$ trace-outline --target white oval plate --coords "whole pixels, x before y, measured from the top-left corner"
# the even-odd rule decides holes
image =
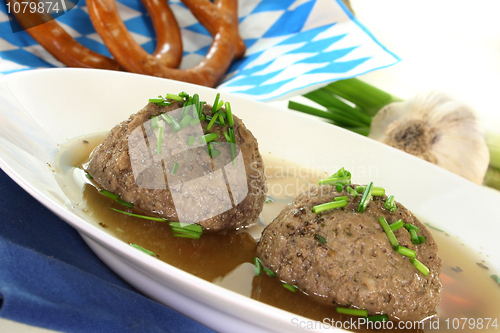
[[[213,89],[165,79],[112,71],[65,68],[61,69],[35,70],[4,76],[0,80],[0,166],[6,173],[35,198],[78,230],[87,243],[98,256],[119,275],[146,295],[220,332],[288,332],[297,327],[292,323],[305,319],[238,294],[191,275],[134,249],[88,221],[72,203],[56,182],[56,175],[63,171],[56,163],[56,157],[61,146],[80,136],[106,131],[142,108],[150,97],[185,91],[191,94],[198,93],[201,100],[212,101],[217,93]],[[413,212],[438,227],[459,238],[475,251],[489,256],[488,260],[494,271],[500,271],[500,211],[497,205],[500,201],[500,194],[479,186],[426,162],[387,146],[300,113],[274,108],[265,104],[222,93],[222,99],[231,102],[233,112],[242,119],[258,140],[261,152],[273,154],[306,166],[317,167],[331,173],[343,166],[351,172],[357,183],[373,181],[383,187]]]

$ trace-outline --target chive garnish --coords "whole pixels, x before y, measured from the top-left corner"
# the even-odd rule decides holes
[[[390,227],[387,221],[384,217],[379,217],[379,223],[382,225],[383,229],[387,235],[392,246],[395,247],[399,245],[399,243],[393,232]]]
[[[389,319],[387,314],[382,314],[384,315],[377,315],[369,316],[367,317],[367,321],[373,322],[384,321],[388,321]]]
[[[498,275],[494,274],[490,276],[492,277],[491,278],[499,284],[500,284],[500,277]]]
[[[151,119],[151,128],[154,129],[158,128],[159,127],[158,120],[159,117],[157,116],[153,116]]]
[[[200,239],[201,237],[201,236],[197,234],[187,233],[174,233],[173,236],[176,237],[183,238],[196,239]]]
[[[418,235],[419,243],[420,244],[426,243],[425,242],[426,240],[424,236],[420,235],[419,237]]]
[[[261,276],[262,269],[262,265],[260,259],[258,257],[254,257],[254,274],[258,276]]]
[[[272,270],[268,268],[263,266],[262,268],[267,275],[271,277],[275,277],[276,275],[276,273],[272,271]]]
[[[299,288],[294,285],[286,283],[283,283],[282,286],[290,291],[295,293],[298,289]]]
[[[394,195],[389,195],[391,196],[388,196],[384,204],[384,207],[389,210],[390,210],[395,206],[394,203],[395,198]]]
[[[134,204],[127,202],[124,201],[120,199],[117,199],[116,202],[128,208],[133,208],[134,206]]]
[[[158,98],[151,98],[149,99],[149,103],[160,103],[164,101],[164,99],[160,97]]]
[[[175,100],[180,102],[184,101],[184,100],[182,96],[173,94],[167,93],[166,96],[167,99],[170,99]]]
[[[366,310],[356,309],[348,308],[336,307],[336,312],[343,314],[366,317],[368,315],[368,311]]]
[[[413,230],[417,232],[419,231],[419,228],[418,227],[413,225],[409,223],[407,223],[406,222],[405,227],[408,231]]]
[[[347,186],[346,188],[348,193],[354,197],[360,196],[359,195],[351,186]]]
[[[347,201],[345,200],[341,200],[339,201],[335,201],[322,204],[318,205],[313,207],[312,210],[314,213],[318,213],[323,211],[338,208],[343,207],[347,205]]]
[[[427,226],[428,226],[428,227],[441,232],[446,232],[443,230],[433,226],[429,223],[425,222],[427,223],[423,223]]]
[[[372,195],[375,196],[383,196],[385,193],[385,189],[381,187],[374,186],[372,191]],[[357,192],[361,194],[362,193],[365,191],[366,187],[367,186],[357,186],[356,189]]]
[[[193,136],[189,136],[189,137],[186,142],[188,146],[192,146],[196,140],[197,139]]]
[[[172,174],[175,174],[177,172],[179,164],[176,162],[174,162],[173,171],[172,169]]]
[[[89,180],[93,179],[92,175],[90,175],[86,170],[85,172],[85,176],[89,179],[91,179]]]
[[[217,94],[214,101],[212,108],[212,114],[213,114],[218,110],[217,107],[219,103],[220,95],[220,93],[217,93]]]
[[[319,181],[319,185],[332,184],[334,184],[339,183],[343,185],[347,185],[351,183],[351,177],[349,176],[345,176],[347,177],[330,177],[326,179],[323,179]]]
[[[338,196],[340,197],[336,197],[335,196],[334,201],[338,201],[343,200],[348,201],[348,196]]]
[[[206,128],[206,131],[209,131],[215,122],[218,118],[217,116],[213,116]]]
[[[218,138],[218,134],[216,133],[210,133],[200,137],[198,140],[201,144],[210,142]]]
[[[415,251],[400,245],[394,247],[395,251],[400,254],[411,258],[415,258],[416,257],[416,253]]]
[[[157,147],[156,151],[157,155],[160,155],[161,153],[161,148],[163,133],[163,127],[159,127],[159,129],[157,141]]]
[[[225,123],[223,113],[219,113],[219,120],[222,126],[225,126]]]
[[[217,105],[217,111],[221,109],[224,104],[224,101],[223,100],[219,100],[218,104]]]
[[[315,234],[315,238],[317,239],[320,244],[325,244],[327,243],[326,239],[322,236],[318,234]]]
[[[192,117],[188,114],[189,115],[185,115],[182,119],[180,123],[180,127],[183,128],[184,128],[188,125],[189,125],[192,119]]]
[[[412,243],[416,245],[420,244],[420,241],[418,236],[416,230],[411,228],[411,229],[408,230],[410,234],[411,240]]]
[[[411,258],[411,262],[416,269],[420,271],[420,272],[426,276],[428,276],[429,273],[429,269],[419,261],[415,258]]]
[[[231,142],[231,138],[230,138],[228,133],[225,131],[224,130],[223,134],[226,140],[226,141],[230,143]]]
[[[201,235],[203,233],[203,229],[200,225],[196,224],[191,224],[172,221],[174,222],[169,222],[169,226],[172,228],[183,230],[183,232],[187,232],[194,233]]]
[[[123,214],[126,215],[135,217],[149,220],[161,222],[167,222],[168,220],[163,218],[159,218],[148,216],[136,214],[131,213],[113,208],[114,207],[110,207],[110,209]]]
[[[335,185],[336,187],[336,191],[338,192],[342,192],[343,188],[343,185],[339,182],[338,181]]]
[[[363,195],[357,210],[359,212],[364,212],[370,201],[372,197],[373,186],[373,182],[370,182],[368,186],[364,189]]]
[[[211,145],[210,150],[209,148],[209,153],[211,158],[214,158],[220,155],[221,153],[220,151],[213,146],[213,143],[209,143],[209,145]]]
[[[227,113],[228,124],[229,126],[233,126],[234,124],[234,122],[232,114],[231,107],[229,102],[226,102],[225,105],[226,115]]]
[[[201,119],[197,117],[193,118],[190,122],[189,125],[192,127],[199,123]]]
[[[134,243],[130,243],[129,245],[149,255],[153,257],[157,257],[157,255],[153,252],[149,250],[148,250],[143,247],[139,245]]]
[[[402,226],[403,228],[404,223],[402,219],[399,219],[399,220],[389,225],[389,226],[393,232],[394,231],[395,231],[401,228]]]
[[[274,199],[272,197],[268,196],[267,195],[264,203],[269,203],[274,202]]]
[[[103,190],[99,190],[100,193],[109,198],[113,200],[117,200],[121,197],[119,195],[112,193],[106,190],[102,189]]]

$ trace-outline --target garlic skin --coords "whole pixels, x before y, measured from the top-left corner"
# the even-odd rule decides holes
[[[380,110],[373,119],[371,126],[369,137],[414,155],[444,168],[477,184],[482,184],[489,163],[490,155],[485,139],[485,134],[475,113],[468,105],[458,101],[439,91],[421,93],[406,101],[391,103]]]

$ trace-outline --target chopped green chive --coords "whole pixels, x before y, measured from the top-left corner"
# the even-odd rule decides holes
[[[260,259],[258,257],[254,257],[254,274],[258,276],[261,276],[262,269],[262,265]]]
[[[415,258],[411,258],[411,262],[416,269],[420,271],[423,275],[428,276],[429,272],[429,269],[419,261]]]
[[[180,229],[184,231],[185,232],[187,232],[199,234],[201,235],[203,233],[203,229],[200,225],[196,224],[191,224],[179,222],[174,222],[176,221],[172,222],[169,222],[169,226],[172,228]]]
[[[364,212],[370,201],[372,197],[373,186],[373,182],[370,182],[368,186],[364,189],[363,195],[361,199],[360,203],[357,210],[359,212]]]
[[[393,211],[391,210],[395,207],[394,200],[395,202],[395,197],[393,195],[389,195],[391,196],[388,196],[384,204],[384,207],[387,209]]]
[[[233,126],[234,124],[234,120],[232,114],[231,107],[229,102],[226,102],[225,105],[226,115],[227,113],[228,124],[229,126]]]
[[[196,239],[200,239],[201,237],[201,235],[192,233],[186,233],[174,232],[173,235],[175,237],[183,238]]]
[[[224,104],[224,101],[223,100],[219,100],[218,104],[217,105],[217,111],[221,109]]]
[[[175,174],[177,172],[179,165],[177,162],[174,162],[173,171],[172,169],[172,174]]]
[[[197,139],[193,136],[189,136],[189,137],[186,142],[188,146],[192,146],[196,140]]]
[[[93,178],[89,173],[85,171],[85,176],[89,179],[93,179]]]
[[[210,133],[200,137],[198,140],[201,144],[210,142],[218,138],[218,134],[216,133]]]
[[[129,245],[153,257],[157,257],[157,255],[153,252],[144,248],[143,247],[139,245],[134,243],[130,243]]]
[[[213,114],[218,111],[217,105],[218,107],[220,97],[220,93],[217,93],[217,94],[212,107],[212,114]]]
[[[275,277],[276,276],[275,272],[274,272],[268,268],[266,267],[262,267],[262,268],[267,275],[271,277]]]
[[[182,129],[180,125],[175,118],[170,114],[162,114],[161,116],[170,126],[174,132],[177,132],[181,130]]]
[[[197,118],[193,118],[190,122],[189,125],[192,127],[199,123],[200,122],[200,118],[196,117]]]
[[[372,195],[375,196],[383,196],[385,193],[385,189],[381,187],[374,186],[372,191]],[[356,189],[357,192],[361,194],[362,193],[365,191],[366,187],[367,186],[357,186]]]
[[[403,228],[404,223],[402,219],[399,219],[399,220],[389,225],[389,226],[393,232],[394,231],[395,231],[401,228],[402,226]]]
[[[163,127],[159,127],[159,129],[157,141],[157,147],[156,152],[159,156],[161,153],[161,148],[163,133]]]
[[[500,284],[500,277],[497,275],[493,274],[492,276],[491,274],[491,278],[499,284]]]
[[[223,133],[223,134],[226,140],[226,141],[230,143],[231,141],[231,139],[229,135],[225,130]]]
[[[151,98],[149,99],[149,103],[160,103],[164,101],[164,99],[160,97],[158,98]]]
[[[159,116],[155,116],[151,118],[151,128],[154,129],[155,129],[159,127],[158,120]]]
[[[180,102],[184,101],[183,97],[180,96],[180,94],[178,95],[167,93],[166,95],[166,99],[168,99],[175,100]]]
[[[133,208],[134,206],[134,204],[127,202],[124,201],[120,199],[117,199],[116,202],[128,208]]]
[[[412,243],[416,245],[420,244],[420,241],[418,236],[416,230],[411,228],[411,229],[408,230],[410,234],[411,240]]]
[[[400,254],[411,258],[415,258],[416,256],[416,252],[413,250],[412,250],[400,245],[394,247],[395,251]]]
[[[218,118],[217,116],[213,116],[206,128],[206,131],[209,131],[215,122]]]
[[[180,127],[183,128],[184,128],[188,125],[189,125],[192,119],[192,118],[189,114],[184,116],[180,123]]]
[[[389,319],[387,314],[382,314],[384,315],[379,315],[369,316],[367,317],[367,321],[372,322],[384,321],[388,321]]]
[[[161,222],[167,222],[168,220],[163,218],[159,218],[148,216],[143,215],[135,214],[120,210],[110,207],[110,209],[123,214],[126,215],[135,217],[149,220]]]
[[[348,193],[354,197],[360,196],[359,195],[351,186],[347,186],[346,188]]]
[[[326,239],[322,236],[318,234],[316,234],[315,237],[318,241],[321,244],[325,244],[327,243]]]
[[[335,201],[345,200],[346,201],[348,200],[348,196],[338,196],[340,197],[335,197],[334,200]]]
[[[219,112],[219,120],[222,126],[225,126],[225,122],[223,113]]]
[[[343,187],[342,183],[338,182],[334,185],[336,186],[336,191],[338,192],[342,192],[343,188]]]
[[[417,232],[419,231],[419,228],[409,223],[407,223],[406,222],[405,227],[408,231],[413,230]]]
[[[366,317],[368,315],[368,311],[366,310],[356,309],[348,308],[336,307],[336,312],[343,314]]]
[[[220,155],[221,153],[220,151],[213,146],[213,143],[209,143],[209,145],[211,145],[210,149],[208,151],[210,155],[211,158],[214,158]]]
[[[350,175],[349,177],[332,177],[325,179],[319,181],[319,185],[332,184],[334,184],[339,183],[343,185],[347,185],[350,184],[351,180],[351,179]]]
[[[290,291],[295,293],[298,289],[298,287],[294,285],[286,283],[283,283],[282,286]]]
[[[323,211],[338,208],[343,207],[347,205],[347,201],[343,200],[339,201],[330,202],[318,205],[313,207],[312,210],[314,213],[318,213]]]
[[[419,237],[418,235],[419,243],[420,244],[426,243],[425,242],[426,240],[424,236],[420,235]]]
[[[390,227],[387,221],[384,217],[379,217],[379,223],[382,225],[383,229],[387,235],[392,246],[395,247],[399,245],[399,243],[393,232]]]
[[[119,195],[112,193],[106,190],[99,190],[100,194],[101,194],[113,200],[117,200],[121,197]]]

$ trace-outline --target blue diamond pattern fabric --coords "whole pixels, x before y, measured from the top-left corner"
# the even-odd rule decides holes
[[[381,44],[352,14],[340,0],[245,0],[239,2],[240,33],[248,48],[244,57],[233,62],[217,89],[262,101],[284,98],[310,91],[337,80],[356,76],[397,63],[400,59]],[[13,34],[4,5],[0,7],[0,75],[37,68],[60,67],[64,66],[40,46],[24,30]],[[203,59],[212,41],[212,37],[179,0],[169,2],[181,29],[184,51],[184,56],[180,68],[185,69],[193,66]],[[69,34],[82,44],[96,52],[110,56],[101,38],[95,31],[88,16],[85,0],[79,0],[75,8],[56,19]],[[153,52],[156,44],[155,33],[148,14],[139,0],[117,0],[116,3],[121,17],[136,41],[149,53]]]

